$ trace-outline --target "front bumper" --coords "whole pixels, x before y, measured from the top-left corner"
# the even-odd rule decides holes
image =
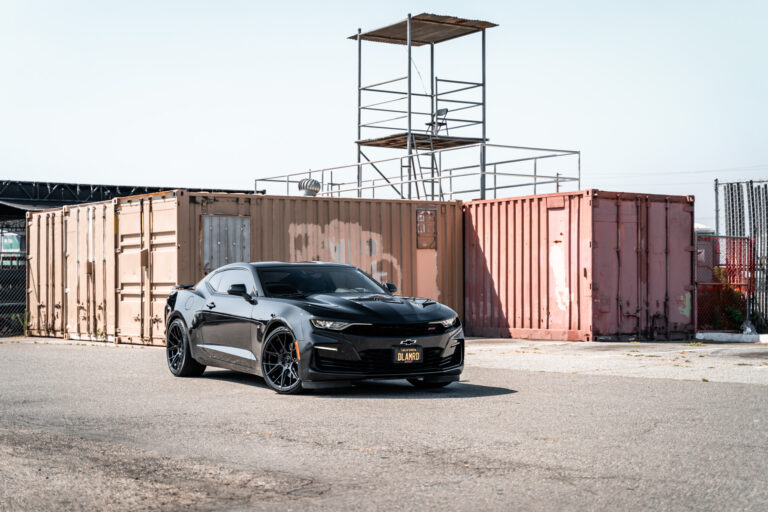
[[[301,343],[301,353],[300,376],[303,382],[344,381],[367,379],[399,379],[419,377],[441,378],[455,376],[452,380],[457,380],[463,369],[464,359],[464,342],[462,329],[458,328],[440,335],[424,336],[409,336],[408,340],[414,340],[415,345],[422,347],[423,361],[418,363],[399,364],[394,362],[393,348],[401,346],[404,337],[376,336],[356,336],[337,332],[316,330],[311,333],[310,338]]]

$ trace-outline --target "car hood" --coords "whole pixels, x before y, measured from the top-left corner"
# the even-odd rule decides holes
[[[435,321],[449,318],[455,314],[450,308],[429,299],[395,296],[383,294],[364,294],[348,295],[314,294],[301,301],[301,307],[313,315],[330,319],[363,321],[369,323],[413,323]]]

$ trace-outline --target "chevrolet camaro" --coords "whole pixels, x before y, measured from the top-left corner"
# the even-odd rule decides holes
[[[463,368],[464,346],[462,327],[456,312],[431,299],[396,296],[396,285],[378,282],[362,271],[350,265],[317,262],[302,263],[261,262],[257,263],[233,263],[219,268],[196,284],[176,287],[168,297],[166,307],[166,351],[168,367],[174,376],[200,376],[208,365],[259,375],[276,392],[288,394],[368,379],[406,379],[416,387],[441,387],[458,380]]]

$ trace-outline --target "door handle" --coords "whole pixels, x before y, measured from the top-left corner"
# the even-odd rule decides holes
[[[211,302],[205,305],[210,309],[216,308],[215,307],[215,303],[213,302]]]

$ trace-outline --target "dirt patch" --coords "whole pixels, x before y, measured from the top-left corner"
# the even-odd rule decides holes
[[[327,492],[328,487],[310,479],[278,473],[271,473],[184,457],[165,457],[112,443],[84,439],[78,436],[40,430],[4,421],[0,426],[0,494],[3,498],[2,510],[147,510],[156,511],[192,508],[196,510],[247,508],[263,503],[289,502],[294,498],[320,496]]]

